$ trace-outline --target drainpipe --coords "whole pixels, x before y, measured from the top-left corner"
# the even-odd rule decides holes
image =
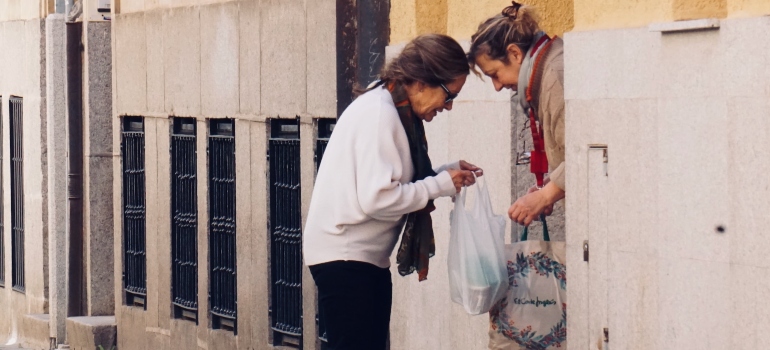
[[[67,79],[67,100],[68,118],[67,122],[68,140],[68,231],[70,248],[69,253],[69,285],[68,316],[85,316],[85,297],[84,252],[83,207],[83,85],[83,44],[82,40],[83,22],[66,23]]]
[[[363,87],[376,80],[385,61],[385,49],[388,44],[390,29],[389,14],[391,0],[373,0],[367,1],[345,0],[336,0],[336,19],[337,91],[337,118],[354,99],[354,89],[356,85]]]

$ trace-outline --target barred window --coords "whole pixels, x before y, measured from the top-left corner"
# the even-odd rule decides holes
[[[125,296],[127,305],[132,305],[146,308],[146,207],[145,184],[145,144],[144,121],[142,117],[125,117],[123,120],[121,152],[123,170],[123,205],[122,209],[123,223],[123,253],[124,257],[123,272]]]
[[[298,120],[274,119],[271,123],[271,131],[269,146],[270,217],[271,237],[271,276],[272,288],[271,311],[274,344],[301,348],[302,340],[302,254],[300,179],[300,145]]]
[[[331,135],[336,123],[336,119],[319,119],[317,125],[317,133],[315,156],[316,170],[320,169],[320,165]],[[325,320],[325,315],[319,307],[317,318],[318,332],[319,339],[324,343],[328,342],[327,330]]]
[[[236,228],[235,206],[236,202],[235,169],[235,145],[234,122],[230,119],[210,120],[209,145],[208,151],[209,163],[209,245],[210,269],[209,273],[210,293],[210,300],[213,329],[226,329],[237,333],[237,317]]]
[[[196,123],[194,118],[174,118],[171,133],[171,202],[172,208],[171,229],[172,271],[172,301],[175,318],[183,318],[192,320],[197,322],[198,296],[198,266],[197,233],[198,225]]]
[[[315,157],[316,169],[320,168],[320,164],[332,133],[336,124],[336,119],[319,119],[317,125],[317,135]]]
[[[12,288],[19,292],[25,293],[25,273],[24,258],[25,254],[24,215],[24,188],[23,157],[23,99],[20,97],[10,96],[10,146],[11,162],[10,166],[11,174],[11,208],[12,242]]]

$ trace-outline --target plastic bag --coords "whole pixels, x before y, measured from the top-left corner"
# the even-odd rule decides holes
[[[472,209],[466,208],[466,195],[469,188],[463,188],[455,201],[455,206],[450,217],[451,224],[448,263],[450,291],[451,299],[464,307],[466,312],[473,315],[487,313],[493,305],[505,295],[508,285],[508,276],[506,267],[504,234],[506,222],[504,216],[494,214],[486,183],[483,187],[478,182],[475,186],[477,193],[475,203]]]

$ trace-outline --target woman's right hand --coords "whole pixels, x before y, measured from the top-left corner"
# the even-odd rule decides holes
[[[469,186],[475,183],[475,178],[473,172],[468,170],[463,170],[449,169],[447,171],[451,177],[457,193],[459,193],[463,186]]]
[[[551,215],[553,211],[554,203],[548,205],[543,212],[546,216],[550,216]],[[539,190],[541,189],[534,185],[528,190],[527,194],[530,194]],[[547,185],[550,181],[550,177],[546,177],[543,182],[543,186]]]

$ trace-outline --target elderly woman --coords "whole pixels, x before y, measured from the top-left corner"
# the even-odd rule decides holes
[[[528,194],[518,199],[509,209],[509,217],[515,222],[527,226],[542,214],[550,214],[554,203],[565,197],[565,148],[564,119],[565,115],[563,41],[558,38],[551,38],[540,30],[533,8],[514,2],[499,14],[488,19],[479,26],[478,30],[473,36],[468,58],[475,71],[477,66],[486,76],[490,77],[497,92],[505,88],[517,91],[520,103],[529,116],[535,148],[531,155],[532,168],[538,183],[530,189]],[[548,177],[543,177],[546,172],[550,173]]]
[[[304,232],[303,253],[318,288],[319,308],[325,317],[329,346],[333,349],[385,349],[389,330],[392,294],[390,258],[399,236],[403,232],[397,259],[399,273],[405,275],[417,270],[421,281],[426,278],[429,258],[434,252],[430,213],[434,208],[432,201],[437,198],[455,195],[463,186],[475,183],[474,175],[482,176],[481,169],[462,160],[433,169],[428,153],[423,122],[430,122],[442,111],[452,109],[452,102],[463,87],[470,69],[465,53],[456,41],[445,35],[424,35],[414,39],[381,72],[381,79],[373,84],[344,111],[329,141],[317,177]]]

